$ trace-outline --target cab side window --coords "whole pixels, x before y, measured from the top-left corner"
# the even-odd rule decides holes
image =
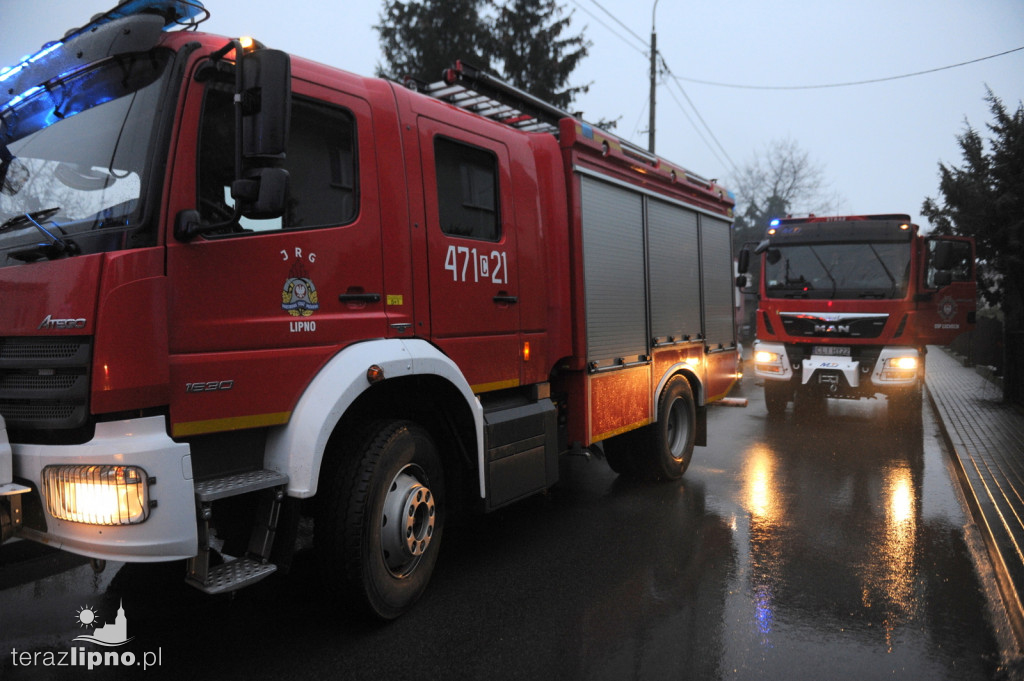
[[[280,164],[289,172],[288,196],[284,215],[280,218],[267,220],[240,219],[240,226],[244,231],[263,232],[281,229],[299,229],[346,224],[354,220],[358,212],[358,193],[355,122],[351,112],[322,103],[296,97],[292,101],[291,125],[286,159]],[[234,178],[234,115],[231,89],[216,83],[210,83],[205,97],[199,142],[199,210],[204,223],[222,222],[231,216],[234,203],[230,195],[230,186]]]
[[[442,232],[448,235],[497,242],[501,236],[498,198],[497,157],[489,151],[441,137],[436,137],[434,144],[438,196],[439,220]]]

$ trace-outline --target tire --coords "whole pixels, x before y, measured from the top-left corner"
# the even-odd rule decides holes
[[[605,455],[610,467],[622,477],[630,479],[657,480],[676,480],[682,477],[691,462],[696,435],[696,408],[689,382],[682,376],[675,376],[668,381],[659,398],[657,422],[612,438],[604,442]]]
[[[769,416],[779,416],[785,411],[787,404],[792,396],[792,390],[789,382],[766,380],[764,383],[764,397]]]
[[[356,603],[367,614],[380,620],[392,620],[404,613],[420,598],[428,583],[436,563],[445,521],[444,475],[440,458],[428,432],[410,421],[379,421],[370,425],[362,436],[335,453],[343,457],[321,482],[324,499],[316,524],[316,541],[325,569],[329,589]]]
[[[650,476],[655,479],[677,480],[683,476],[691,461],[696,437],[696,407],[689,381],[685,377],[677,375],[670,379],[663,390],[658,403],[658,421],[645,429],[648,434],[648,446],[645,452]]]
[[[622,477],[632,479],[638,477],[638,453],[643,445],[638,442],[637,431],[632,431],[603,441],[602,445],[606,460],[612,471]]]

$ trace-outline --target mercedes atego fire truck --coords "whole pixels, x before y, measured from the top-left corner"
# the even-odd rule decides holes
[[[976,303],[973,240],[962,237],[922,236],[906,214],[830,217],[773,219],[765,239],[752,251],[760,256],[754,277],[758,301],[754,355],[755,376],[764,382],[764,394],[769,414],[780,414],[792,400],[797,410],[814,412],[825,404],[826,398],[853,399],[887,396],[891,416],[920,409],[927,344],[945,345],[974,325]],[[742,250],[739,269],[746,271],[750,263],[750,249]]]
[[[730,232],[734,200],[720,185],[657,157],[460,63],[438,83],[407,85],[348,73],[245,40],[190,31],[207,13],[195,0],[128,0],[0,73],[0,417],[0,508],[4,533],[102,560],[187,562],[187,581],[210,593],[241,588],[286,565],[302,518],[313,518],[315,542],[328,582],[379,618],[394,618],[413,605],[430,579],[449,514],[498,508],[553,486],[564,454],[601,452],[620,475],[677,480],[705,440],[706,406],[726,395],[740,371],[734,329]]]

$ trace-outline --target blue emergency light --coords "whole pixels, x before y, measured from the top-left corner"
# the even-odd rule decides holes
[[[178,26],[191,29],[209,17],[209,13],[200,0],[125,0],[107,12],[94,16],[88,24],[68,32],[62,39],[49,42],[34,54],[25,57],[15,65],[0,69],[0,83],[8,94],[19,93],[5,102],[0,93],[0,106],[6,109],[15,106],[40,90],[40,80],[28,78],[29,82],[19,83],[19,76],[27,76],[30,69],[37,64],[42,66],[51,60],[62,61],[60,48],[79,37],[114,21],[137,15],[157,16],[163,19],[163,30]],[[195,18],[202,14],[200,20]]]

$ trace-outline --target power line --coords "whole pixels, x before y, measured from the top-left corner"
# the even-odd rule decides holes
[[[666,73],[676,80],[676,85],[708,134],[714,142],[715,147],[709,142],[699,127],[670,88],[668,91],[675,101],[680,110],[690,123],[696,133],[722,164],[732,167],[733,171],[738,173],[735,164],[692,101],[679,80],[668,67],[663,54],[658,50],[657,54]],[[615,16],[597,0],[589,0],[593,4],[646,48],[650,51],[650,44]],[[638,52],[646,57],[648,53],[637,48],[633,43],[596,16],[576,0],[571,0],[575,5],[592,17],[621,40]],[[716,150],[716,145],[728,163],[723,162],[722,158]]]
[[[576,0],[571,0],[575,6],[588,15],[593,19],[635,51],[646,57],[648,53],[643,49],[639,48],[596,15],[586,7],[582,5]],[[645,41],[641,41],[645,49],[649,46]]]
[[[996,58],[1024,50],[1024,46],[983,57],[945,66],[904,74],[879,78],[827,84],[788,86],[754,85],[739,84],[718,82],[679,76],[674,76],[676,79],[699,84],[721,87],[740,89],[765,90],[800,90],[833,88],[855,86],[889,81],[908,78],[956,68]]]
[[[624,29],[646,47],[650,47],[647,41],[636,33],[624,23],[621,21],[596,0],[589,0],[596,6]]]
[[[739,174],[738,168],[699,111],[683,87],[681,83],[669,67],[663,56],[659,51],[662,66],[666,74],[675,81],[676,86],[682,94],[710,137],[728,162],[728,164],[737,175]],[[681,104],[669,88],[669,92],[680,106],[682,110]]]
[[[667,89],[668,93],[679,107],[680,111],[688,121],[697,135],[722,166],[728,165],[715,148],[708,140],[685,108],[672,89]]]

